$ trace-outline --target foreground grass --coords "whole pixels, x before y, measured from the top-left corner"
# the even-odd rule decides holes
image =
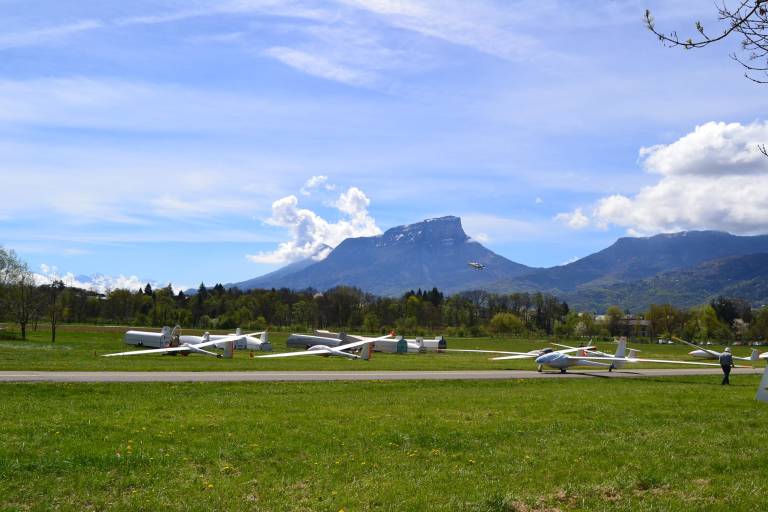
[[[768,446],[765,442],[768,406],[753,400],[759,376],[738,377],[735,387],[721,388],[716,376],[666,379],[476,382],[268,383],[238,384],[0,384],[0,509],[7,510],[428,510],[507,511],[540,510],[764,510],[768,493]]]
[[[107,353],[137,349],[123,344],[123,335],[126,329],[121,327],[65,326],[59,330],[56,343],[51,345],[49,330],[30,332],[28,341],[0,339],[0,370],[89,370],[144,371],[315,370],[458,370],[481,369],[534,369],[533,361],[488,361],[490,355],[453,353],[445,354],[428,353],[415,355],[375,354],[371,361],[352,361],[339,358],[308,357],[304,358],[266,359],[251,358],[249,352],[236,352],[234,360],[224,360],[196,355],[187,357],[145,356],[106,358],[100,356]],[[548,340],[540,339],[466,338],[449,338],[448,348],[462,348],[516,351],[527,351],[547,346]],[[691,359],[687,354],[689,347],[680,345],[665,346],[642,344],[635,346],[642,351],[641,357],[654,358]],[[270,339],[276,352],[286,351],[287,333],[270,333]],[[613,343],[597,343],[600,349],[610,353],[616,351]],[[736,355],[748,355],[748,348],[736,348]],[[637,367],[666,366],[644,364]],[[184,331],[199,335],[200,331]]]

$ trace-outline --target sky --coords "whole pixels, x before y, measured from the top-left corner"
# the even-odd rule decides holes
[[[643,12],[650,7],[660,29],[692,34],[696,19],[716,33],[713,5],[701,1],[415,0],[155,0],[114,1],[0,0],[0,245],[16,251],[39,274],[98,289],[171,282],[176,289],[245,280],[306,257],[321,258],[345,237],[375,235],[391,227],[443,215],[461,216],[467,234],[503,256],[531,266],[556,266],[602,249],[620,237],[697,229],[718,229],[740,234],[765,233],[768,220],[768,161],[755,146],[768,140],[768,87],[749,82],[728,54],[739,51],[737,39],[696,51],[663,47],[643,25]]]

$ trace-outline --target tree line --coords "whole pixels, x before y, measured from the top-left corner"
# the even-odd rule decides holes
[[[723,343],[738,341],[768,341],[768,307],[753,309],[747,301],[719,296],[706,304],[688,309],[678,308],[669,304],[652,304],[647,311],[639,315],[630,315],[615,305],[608,308],[605,315],[570,312],[554,331],[556,335],[567,337],[597,337],[624,336],[635,338],[642,336],[652,340],[678,337],[695,341],[715,341]]]
[[[315,329],[330,329],[352,332],[385,333],[393,330],[404,336],[442,334],[449,336],[534,336],[553,335],[565,338],[625,336],[636,338],[642,335],[650,339],[678,337],[701,341],[768,340],[768,308],[753,310],[746,301],[720,297],[705,305],[685,310],[668,304],[654,305],[641,315],[630,315],[618,306],[611,306],[604,315],[571,311],[566,303],[545,293],[519,293],[501,294],[470,290],[447,297],[437,289],[410,291],[399,297],[379,297],[351,287],[341,286],[326,291],[277,289],[244,291],[219,284],[209,288],[202,283],[195,293],[175,292],[170,285],[154,290],[150,284],[138,290],[115,289],[103,294],[68,286],[59,280],[38,285],[26,264],[13,252],[0,248],[0,321],[17,323],[22,338],[26,338],[28,329],[42,322],[50,325],[53,341],[59,323],[80,323],[146,326],[180,325],[187,328],[209,329],[288,330],[300,332]]]
[[[0,249],[0,320],[17,324],[22,338],[26,338],[27,330],[41,322],[50,323],[53,337],[58,323],[84,323],[147,326],[180,325],[188,328],[211,329],[233,329],[237,327],[253,331],[265,329],[303,331],[320,328],[373,333],[394,331],[404,335],[423,335],[439,333],[451,336],[480,336],[492,332],[507,333],[509,326],[491,322],[501,313],[512,315],[517,321],[511,333],[552,334],[568,313],[568,305],[553,296],[541,293],[494,294],[481,291],[470,291],[447,297],[437,289],[410,291],[399,297],[379,297],[352,287],[340,286],[326,291],[277,289],[244,291],[217,284],[211,287],[201,284],[195,293],[176,292],[170,285],[154,290],[150,284],[138,290],[114,289],[103,294],[64,285],[59,279],[48,284],[38,285],[26,264],[14,252]]]

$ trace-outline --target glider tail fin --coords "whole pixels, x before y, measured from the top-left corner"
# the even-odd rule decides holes
[[[367,343],[362,346],[360,354],[361,359],[365,360],[369,360],[371,359],[373,350],[372,349],[373,343]]]
[[[766,369],[761,380],[756,396],[756,400],[764,402],[768,402],[768,366]]]
[[[627,341],[625,337],[621,337],[618,342],[618,345],[616,350],[615,357],[620,358],[621,358],[625,357],[627,346]]]
[[[230,340],[225,342],[224,348],[224,352],[223,357],[228,359],[232,359],[233,357],[235,341],[234,340]]]

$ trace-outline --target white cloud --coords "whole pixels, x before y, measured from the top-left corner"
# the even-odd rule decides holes
[[[470,48],[505,59],[518,59],[530,53],[537,45],[536,40],[514,29],[520,21],[513,10],[486,2],[473,2],[470,9],[464,1],[446,0],[341,0],[341,2],[376,14],[384,21],[395,27]]]
[[[351,187],[341,194],[334,205],[345,217],[334,223],[327,221],[311,210],[298,207],[298,197],[292,195],[279,199],[272,204],[272,215],[268,222],[273,225],[288,228],[292,239],[279,244],[277,250],[246,256],[249,260],[257,263],[274,264],[286,263],[308,258],[323,259],[329,252],[328,247],[335,247],[346,238],[377,235],[382,232],[368,212],[370,201],[363,191],[355,187]]]
[[[535,204],[542,204],[544,202],[542,198],[540,197],[536,197],[535,200]]]
[[[356,187],[350,187],[347,191],[341,194],[335,204],[335,205],[341,212],[346,214],[353,218],[358,217],[367,217],[368,214],[367,209],[370,204],[369,198],[365,195],[363,191]]]
[[[38,45],[48,43],[62,39],[75,34],[101,28],[104,26],[102,22],[95,20],[85,20],[77,22],[63,25],[54,26],[22,32],[11,33],[0,35],[0,50],[19,47]]]
[[[71,272],[60,273],[57,267],[42,263],[40,267],[40,272],[33,274],[37,285],[49,284],[55,280],[62,280],[66,286],[79,288],[101,293],[106,293],[112,290],[123,289],[134,291],[144,287],[149,284],[155,289],[167,286],[167,282],[163,283],[151,280],[141,279],[134,275],[127,276],[123,275],[113,276],[98,274],[88,276],[76,275]],[[189,286],[177,283],[171,283],[174,291],[187,290]]]
[[[304,73],[328,80],[332,80],[350,85],[359,86],[371,84],[374,80],[373,74],[363,71],[359,71],[334,62],[321,55],[286,47],[270,47],[262,53]]]
[[[758,150],[758,145],[768,143],[768,123],[754,123],[747,125],[736,123],[711,122],[695,127],[694,131],[668,145],[658,145],[640,148],[640,157],[644,159],[644,167],[650,172],[666,176],[677,175],[709,175],[714,176],[765,173],[768,167],[765,156]]]
[[[186,0],[186,4],[192,4],[193,8],[163,13],[125,17],[115,20],[115,25],[150,25],[171,23],[203,17],[209,17],[223,15],[266,15],[319,20],[327,19],[331,14],[321,8],[311,8],[293,0],[221,0],[199,1],[193,2]]]
[[[468,213],[461,213],[462,225],[468,235],[474,240],[481,243],[487,243],[491,242],[498,243],[512,242],[539,237],[545,232],[544,227],[536,222],[526,221],[518,219],[488,214]]]
[[[580,230],[586,227],[590,224],[589,218],[583,213],[581,208],[576,208],[573,212],[565,213],[558,213],[554,218],[554,220],[562,223],[572,229]]]
[[[627,228],[629,232],[636,234],[676,231],[690,229],[716,229],[743,234],[765,233],[768,229],[768,159],[757,150],[757,144],[768,142],[768,122],[747,125],[710,122],[700,126],[671,144],[642,148],[640,154],[647,171],[662,176],[656,184],[645,187],[632,197],[618,194],[605,197],[598,201],[594,214],[597,224],[605,226],[611,224]]]
[[[316,175],[318,176],[313,176],[305,182],[300,191],[301,195],[307,196],[311,195],[312,190],[322,186],[325,190],[332,191],[337,187],[333,184],[328,183],[328,177],[323,175]]]
[[[273,47],[263,51],[264,55],[275,59],[300,72],[320,78],[355,86],[365,85],[373,81],[370,76],[340,64],[335,63],[324,56],[286,47]]]

